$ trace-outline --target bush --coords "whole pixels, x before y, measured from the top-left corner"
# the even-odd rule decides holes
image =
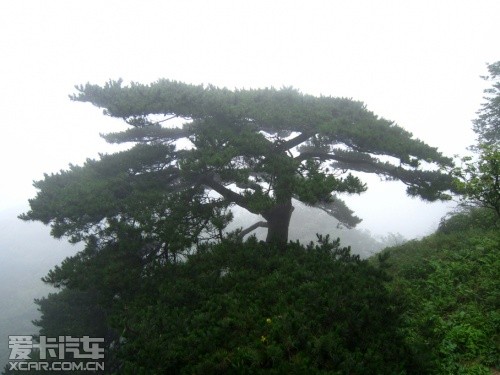
[[[400,303],[383,285],[387,278],[384,272],[351,255],[348,248],[340,248],[338,242],[323,241],[322,245],[305,247],[296,243],[281,248],[251,240],[243,244],[228,242],[208,247],[189,257],[185,263],[162,266],[144,282],[144,291],[114,323],[128,326],[121,355],[124,361],[122,373],[139,374],[165,374],[272,373],[385,374],[420,373],[419,367],[411,360],[412,355],[400,334]]]
[[[447,234],[467,231],[473,229],[488,230],[497,228],[496,220],[497,220],[495,213],[491,210],[484,208],[474,207],[470,207],[458,212],[455,212],[448,216],[443,218],[440,223],[438,229],[438,233],[443,233]]]
[[[487,221],[482,220],[485,210],[473,210],[471,214],[461,213],[445,221],[444,229],[420,241],[413,241],[399,247],[388,249],[383,254],[389,254],[390,273],[395,277],[391,283],[393,291],[400,294],[405,300],[407,310],[404,315],[406,343],[414,349],[421,361],[428,363],[428,374],[491,374],[490,369],[500,367],[498,350],[500,319],[500,282],[498,275],[500,260],[498,253],[500,246],[500,233],[496,230],[486,230],[481,228],[487,225]]]

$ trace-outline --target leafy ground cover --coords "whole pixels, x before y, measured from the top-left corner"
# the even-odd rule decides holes
[[[454,215],[442,222],[438,232],[419,241],[412,241],[400,246],[387,249],[379,255],[383,265],[393,277],[390,288],[405,299],[406,310],[404,314],[406,343],[411,346],[420,357],[422,362],[429,364],[427,372],[437,374],[489,374],[499,369],[500,283],[499,273],[500,267],[500,233],[493,217],[487,211],[475,209],[471,211]]]

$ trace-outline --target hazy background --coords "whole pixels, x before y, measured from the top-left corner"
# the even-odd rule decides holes
[[[382,0],[326,1],[84,1],[53,0],[41,1],[5,0],[0,3],[0,169],[2,173],[0,191],[0,365],[8,344],[7,335],[29,333],[29,320],[37,315],[30,301],[49,290],[38,281],[51,267],[77,250],[64,242],[50,239],[47,228],[35,223],[22,223],[14,217],[27,209],[27,199],[35,194],[31,181],[43,178],[43,172],[52,173],[114,149],[99,138],[99,133],[122,130],[124,126],[119,120],[103,117],[101,111],[89,105],[71,102],[68,98],[75,84],[90,82],[102,84],[109,79],[122,78],[126,81],[150,82],[162,77],[193,83],[209,83],[230,88],[248,88],[293,86],[305,93],[349,97],[364,101],[372,111],[399,124],[427,143],[437,147],[447,155],[462,154],[473,141],[471,121],[480,105],[485,83],[478,76],[486,74],[486,63],[498,61],[498,19],[500,4],[498,0],[450,1],[386,1]],[[368,193],[346,199],[364,221],[358,227],[380,236],[393,231],[410,238],[427,234],[434,230],[441,216],[452,207],[451,203],[427,203],[406,197],[403,185],[397,182],[379,183],[377,177],[370,176]],[[308,212],[308,226],[318,217]]]

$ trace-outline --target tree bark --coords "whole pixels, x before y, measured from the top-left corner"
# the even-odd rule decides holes
[[[270,243],[272,242],[286,244],[288,241],[288,231],[292,213],[294,209],[292,205],[290,200],[289,202],[275,206],[264,213],[263,216],[267,221],[268,231],[267,235],[266,242]]]

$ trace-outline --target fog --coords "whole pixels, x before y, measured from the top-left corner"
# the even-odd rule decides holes
[[[48,271],[67,257],[76,253],[81,246],[70,245],[64,240],[59,241],[50,237],[48,228],[38,223],[28,223],[16,220],[16,216],[25,210],[25,206],[0,211],[0,300],[2,301],[0,317],[0,367],[7,363],[9,353],[8,340],[8,335],[34,334],[38,332],[30,322],[40,317],[33,302],[34,298],[39,298],[55,290],[41,282],[41,278],[46,275]]]
[[[0,353],[6,353],[8,334],[22,334],[31,329],[29,321],[37,315],[31,300],[49,292],[39,280],[49,269],[77,250],[64,241],[51,240],[47,227],[17,220],[16,216],[27,209],[27,200],[35,195],[32,181],[67,167],[69,163],[80,164],[88,157],[96,158],[99,152],[115,152],[118,148],[104,143],[98,134],[124,129],[122,121],[103,116],[101,110],[85,104],[71,102],[67,96],[74,92],[74,85],[88,82],[101,83],[122,77],[126,81],[150,82],[163,77],[191,83],[209,83],[230,88],[252,88],[292,86],[307,94],[346,97],[364,101],[371,111],[396,122],[422,140],[450,156],[467,153],[466,147],[474,142],[471,123],[480,104],[485,83],[479,78],[486,73],[486,63],[498,60],[497,44],[500,4],[497,0],[404,2],[398,1],[254,1],[250,2],[228,1],[150,1],[143,3],[128,1],[90,1],[79,3],[56,0],[48,2],[27,1],[0,3],[0,46],[2,53],[0,98],[2,103],[0,149],[0,165],[3,176],[0,186],[0,296]],[[342,197],[363,221],[357,229],[380,237],[390,232],[413,238],[431,233],[445,213],[453,208],[453,202],[429,203],[407,197],[400,182],[380,182],[376,176],[363,176],[370,189],[360,196]],[[327,228],[336,226],[301,206],[302,216],[294,215],[296,228],[312,227],[305,236],[314,237],[314,227],[321,221]]]

